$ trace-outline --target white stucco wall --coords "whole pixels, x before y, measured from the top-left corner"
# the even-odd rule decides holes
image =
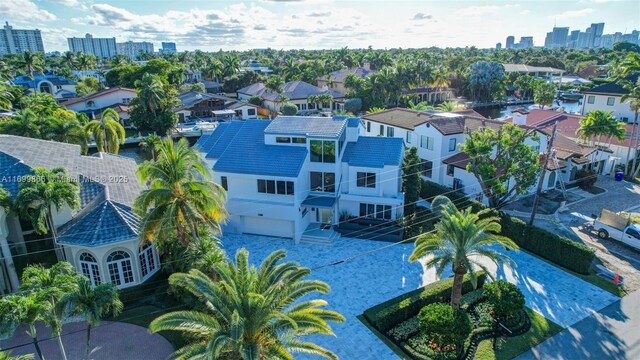
[[[104,108],[115,104],[124,103],[123,99],[129,99],[128,101],[132,100],[137,95],[135,91],[129,91],[121,89],[120,90],[107,94],[96,97],[87,101],[80,102],[64,106],[68,109],[76,111],[81,111],[94,110]],[[89,106],[89,101],[93,101],[93,106]]]
[[[633,123],[635,112],[631,110],[629,101],[622,103],[621,100],[621,96],[608,95],[592,94],[586,93],[583,102],[581,113],[582,115],[586,115],[588,111],[599,110],[607,112],[612,111],[615,117],[622,121],[625,117],[627,123]],[[607,105],[607,99],[611,97],[615,100],[613,105]],[[589,104],[589,100],[592,95],[594,99],[593,104]]]

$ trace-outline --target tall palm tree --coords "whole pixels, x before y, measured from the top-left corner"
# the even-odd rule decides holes
[[[192,270],[188,273],[177,273],[170,276],[171,285],[183,287],[203,302],[203,311],[178,311],[163,315],[154,320],[149,327],[150,331],[176,330],[195,335],[198,340],[176,351],[172,357],[183,359],[216,359],[226,354],[235,359],[294,359],[293,353],[306,353],[321,356],[328,359],[337,359],[336,354],[302,338],[308,335],[319,334],[334,335],[328,321],[342,322],[346,319],[337,312],[323,309],[327,302],[318,299],[301,301],[301,298],[316,292],[327,294],[330,289],[326,283],[316,280],[303,280],[311,271],[293,262],[279,263],[286,255],[284,250],[275,251],[268,256],[257,269],[249,264],[249,252],[242,248],[235,255],[235,262],[221,263],[214,265],[220,280],[215,282],[198,270]]]
[[[440,276],[450,266],[454,275],[454,279],[451,300],[451,306],[459,309],[461,301],[463,277],[469,272],[472,283],[475,285],[477,278],[475,272],[476,268],[482,269],[491,277],[490,273],[483,264],[477,261],[481,258],[486,258],[497,264],[502,263],[510,266],[515,264],[511,258],[493,249],[492,245],[498,244],[511,249],[519,248],[513,241],[506,237],[497,235],[501,230],[498,217],[483,217],[491,209],[486,209],[477,213],[473,213],[470,207],[461,211],[450,201],[439,196],[433,201],[442,204],[439,210],[442,215],[433,232],[421,235],[416,241],[414,250],[408,260],[412,262],[429,257],[425,264],[427,268],[435,267],[437,275]]]
[[[626,57],[619,62],[614,71],[614,79],[621,79],[640,71],[640,54],[633,52],[628,52]]]
[[[435,109],[439,111],[448,112],[456,111],[461,109],[461,107],[458,103],[451,101],[446,101],[448,102],[443,102],[435,106]]]
[[[120,119],[118,113],[113,109],[109,108],[104,110],[99,120],[92,120],[84,126],[84,130],[87,136],[92,136],[95,140],[97,148],[99,152],[109,152],[115,154],[119,152],[120,145],[124,143],[125,137],[125,129],[120,123]]]
[[[13,117],[6,121],[0,121],[0,133],[12,135],[39,139],[41,136],[41,127],[39,123],[39,119],[33,111],[28,109],[17,111]]]
[[[90,340],[92,328],[98,326],[102,318],[111,312],[115,317],[123,310],[123,303],[119,300],[118,290],[115,284],[111,283],[105,283],[92,287],[89,279],[83,276],[77,276],[77,290],[67,293],[60,301],[60,306],[70,311],[71,315],[81,315],[86,318],[87,324],[85,359],[89,360],[90,348]]]
[[[38,73],[43,71],[43,64],[44,62],[40,54],[41,53],[34,53],[30,51],[24,51],[21,55],[18,60],[18,67],[22,69],[27,76],[33,81],[34,88],[34,92],[37,93],[38,91],[34,78],[34,74]]]
[[[70,51],[66,51],[62,56],[62,60],[66,66],[67,65],[71,70],[76,69],[76,54]]]
[[[30,220],[35,231],[40,234],[44,234],[50,232],[55,246],[57,247],[57,233],[55,224],[53,218],[53,211],[54,207],[58,212],[64,205],[68,206],[72,209],[76,209],[79,205],[78,185],[76,181],[72,181],[66,169],[62,168],[56,168],[49,170],[42,167],[35,167],[33,170],[33,177],[34,181],[24,182],[21,185],[15,201],[15,206],[23,219]]]
[[[37,330],[37,322],[50,323],[50,317],[52,312],[50,303],[40,296],[39,292],[22,295],[11,295],[4,297],[0,300],[0,316],[3,320],[3,325],[8,324],[15,330],[16,326],[20,324],[25,324],[29,326],[27,333],[31,338],[39,359],[44,360],[44,356],[39,345]]]
[[[22,274],[22,283],[19,290],[26,292],[40,292],[40,296],[49,303],[48,310],[52,312],[46,316],[49,325],[52,329],[52,335],[56,337],[60,348],[63,359],[67,359],[66,352],[61,338],[62,328],[62,309],[57,304],[65,294],[75,291],[77,286],[77,275],[73,266],[68,262],[59,262],[48,268],[38,265],[32,266],[28,266]]]
[[[140,141],[139,146],[144,150],[151,154],[151,157],[154,162],[156,159],[156,150],[161,143],[162,139],[163,138],[159,136],[154,134],[151,134],[144,138]]]
[[[74,118],[70,119],[57,118],[52,116],[46,119],[46,126],[44,130],[43,138],[59,142],[63,142],[80,145],[84,154],[87,150],[87,135],[79,121]]]
[[[148,110],[152,113],[155,114],[159,106],[160,101],[164,93],[164,89],[162,83],[158,77],[147,73],[145,73],[141,80],[136,80],[136,86],[139,90],[138,92],[138,96],[141,100],[141,104]]]
[[[142,192],[135,200],[134,207],[137,213],[143,218],[141,226],[141,236],[147,240],[157,239],[160,232],[168,227],[175,228],[178,239],[183,245],[187,246],[190,233],[194,238],[199,238],[199,225],[207,226],[210,231],[220,232],[220,223],[226,220],[227,214],[224,204],[226,200],[226,194],[223,188],[212,181],[209,169],[207,164],[188,143],[183,137],[175,146],[171,138],[164,138],[156,149],[157,153],[157,161],[146,161],[138,166],[138,175],[142,182],[149,182],[149,189]]]
[[[595,143],[595,139],[597,139],[599,144],[601,139],[604,136],[610,139],[616,138],[620,140],[624,140],[626,130],[623,123],[619,122],[612,114],[612,112],[607,112],[600,110],[593,111],[589,111],[580,121],[580,126],[577,131],[578,137],[584,140],[589,140]]]
[[[636,149],[638,147],[640,127],[638,124],[638,114],[640,106],[640,79],[639,77],[635,84],[633,82],[624,80],[620,81],[622,85],[629,93],[622,95],[621,102],[623,103],[628,101],[631,109],[634,110],[634,117],[627,153],[627,164],[625,164],[625,172],[627,176],[633,176],[635,173],[637,161],[634,156],[631,168],[628,165],[632,149]]]
[[[16,356],[11,356],[10,352],[0,352],[0,360],[30,360],[34,359],[34,355],[32,354],[28,354]]]

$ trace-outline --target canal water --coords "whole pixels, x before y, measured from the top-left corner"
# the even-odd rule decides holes
[[[495,119],[499,119],[511,116],[511,112],[516,109],[523,107],[527,108],[533,105],[513,105],[511,106],[507,106],[491,108],[480,108],[475,110],[482,115],[488,118]],[[554,108],[559,106],[563,108],[565,112],[570,113],[580,113],[581,107],[581,102],[575,101],[569,102],[558,101],[554,103]]]

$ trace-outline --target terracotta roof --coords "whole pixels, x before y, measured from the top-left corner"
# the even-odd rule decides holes
[[[399,108],[394,108],[380,112],[363,116],[363,119],[377,122],[410,130],[414,130],[417,126],[428,123],[445,135],[457,134],[462,133],[468,129],[472,131],[485,127],[498,128],[503,124],[501,121],[486,119],[474,111],[465,110],[458,112],[434,112],[422,111]]]
[[[66,106],[77,103],[82,102],[89,100],[106,95],[121,90],[133,92],[135,94],[137,94],[136,90],[128,88],[117,86],[90,94],[82,97],[73,98],[66,101],[60,105]]]
[[[463,152],[460,152],[450,157],[443,160],[443,163],[448,165],[452,165],[458,168],[466,170],[466,165],[470,162],[470,158],[467,154]]]

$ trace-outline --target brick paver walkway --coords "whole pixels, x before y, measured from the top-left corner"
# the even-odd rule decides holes
[[[148,333],[146,328],[131,324],[120,322],[103,321],[98,327],[92,330],[91,341],[93,348],[90,359],[101,360],[105,359],[112,360],[159,360],[166,359],[174,350],[171,344],[161,335]],[[77,322],[64,325],[63,340],[68,360],[84,359],[86,335],[86,326],[84,322]],[[24,354],[35,354],[35,348],[31,342],[31,338],[25,334],[26,327],[22,325],[11,339],[0,341],[0,346],[3,350],[18,346],[10,351],[13,356]],[[62,359],[57,339],[50,339],[50,330],[43,326],[38,326],[38,339],[49,339],[39,342],[44,356],[48,360],[55,360]]]

